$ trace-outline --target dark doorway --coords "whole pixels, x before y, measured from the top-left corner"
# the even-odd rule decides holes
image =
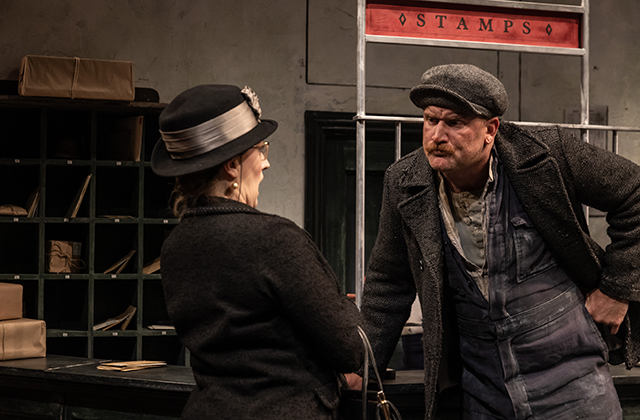
[[[308,111],[305,114],[306,140],[305,223],[305,227],[333,268],[345,293],[354,293],[355,259],[356,122],[352,113],[343,113]],[[395,151],[395,123],[367,121],[366,125],[365,184],[365,262],[367,260],[376,238],[381,204],[384,173],[394,161]],[[421,146],[422,124],[403,123],[401,132],[402,146],[400,154],[404,155]]]

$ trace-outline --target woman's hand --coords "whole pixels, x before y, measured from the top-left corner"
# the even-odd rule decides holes
[[[361,390],[362,387],[362,383],[363,379],[358,375],[354,373],[349,373],[344,375],[346,379],[350,389],[355,390]]]

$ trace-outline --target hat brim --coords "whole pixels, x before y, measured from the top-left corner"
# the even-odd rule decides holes
[[[153,172],[160,176],[172,177],[190,174],[214,167],[242,153],[270,136],[277,128],[277,122],[272,120],[262,120],[259,124],[250,131],[234,140],[222,146],[201,155],[186,159],[173,159],[167,150],[164,142],[161,137],[154,147],[151,158],[151,165]]]

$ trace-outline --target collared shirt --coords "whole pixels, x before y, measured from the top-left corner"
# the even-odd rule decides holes
[[[483,190],[457,193],[452,192],[448,186],[442,174],[438,171],[439,179],[439,206],[447,233],[452,243],[464,261],[465,267],[478,286],[485,299],[488,299],[488,272],[486,264],[486,236],[487,228],[486,205],[497,181],[497,173],[494,158],[495,149],[490,156],[489,169],[489,176]]]

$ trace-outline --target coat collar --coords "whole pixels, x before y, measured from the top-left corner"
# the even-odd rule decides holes
[[[503,123],[500,127],[495,143],[499,158],[505,166],[509,178],[524,206],[538,225],[542,224],[543,219],[552,215],[558,220],[563,220],[557,216],[572,212],[565,188],[559,176],[559,170],[548,146],[540,140],[512,123]],[[433,232],[440,232],[440,212],[438,204],[438,186],[436,172],[430,167],[425,152],[421,148],[404,157],[403,171],[400,176],[399,184],[405,194],[398,205],[398,209],[407,225],[418,238],[425,238],[430,244],[422,251],[426,253],[440,248],[430,239],[441,235],[433,235]],[[541,203],[532,207],[528,203]]]
[[[526,212],[542,237],[570,271],[585,284],[596,284],[602,268],[587,241],[588,230],[583,230],[579,222],[582,210],[578,204],[574,207],[557,160],[551,148],[537,136],[511,123],[503,123],[500,127],[495,143],[499,158],[505,169],[506,174]],[[442,237],[436,175],[430,166],[422,148],[408,155],[395,165],[400,165],[399,184],[401,190],[397,208],[403,220],[414,236],[424,256],[432,259],[432,275],[440,278],[437,264],[441,264]],[[557,134],[544,134],[551,140],[557,138]],[[592,255],[591,259],[585,259],[584,255]]]
[[[422,148],[418,149],[407,156],[408,164],[400,180],[400,187],[410,189],[416,187],[426,187],[432,185],[435,174],[433,170],[430,166],[427,158]]]
[[[542,160],[546,159],[550,154],[549,146],[513,123],[502,122],[495,143],[500,159],[516,170],[522,170],[534,166]],[[434,173],[422,148],[419,148],[406,157],[410,159],[400,180],[401,188],[426,187],[433,185]]]
[[[506,163],[508,167],[514,168],[516,171],[526,169],[534,166],[551,155],[549,146],[541,141],[513,123],[503,122],[500,126],[495,142],[496,149],[501,160]]]
[[[261,212],[258,210],[245,204],[235,200],[219,197],[208,197],[200,200],[196,207],[191,208],[186,211],[183,216],[184,218],[214,214],[248,213],[260,214]]]
[[[528,131],[507,122],[501,129],[500,135],[496,140],[496,147],[501,158],[505,165],[507,176],[525,210],[539,233],[548,245],[571,272],[575,274],[582,284],[597,285],[602,268],[596,252],[589,242],[586,221],[583,227],[579,221],[584,219],[581,207],[573,195],[573,201],[569,192],[557,159],[549,146],[541,140],[542,136],[532,136]],[[550,140],[554,138],[552,134],[546,134]],[[585,254],[591,258],[585,259]]]

